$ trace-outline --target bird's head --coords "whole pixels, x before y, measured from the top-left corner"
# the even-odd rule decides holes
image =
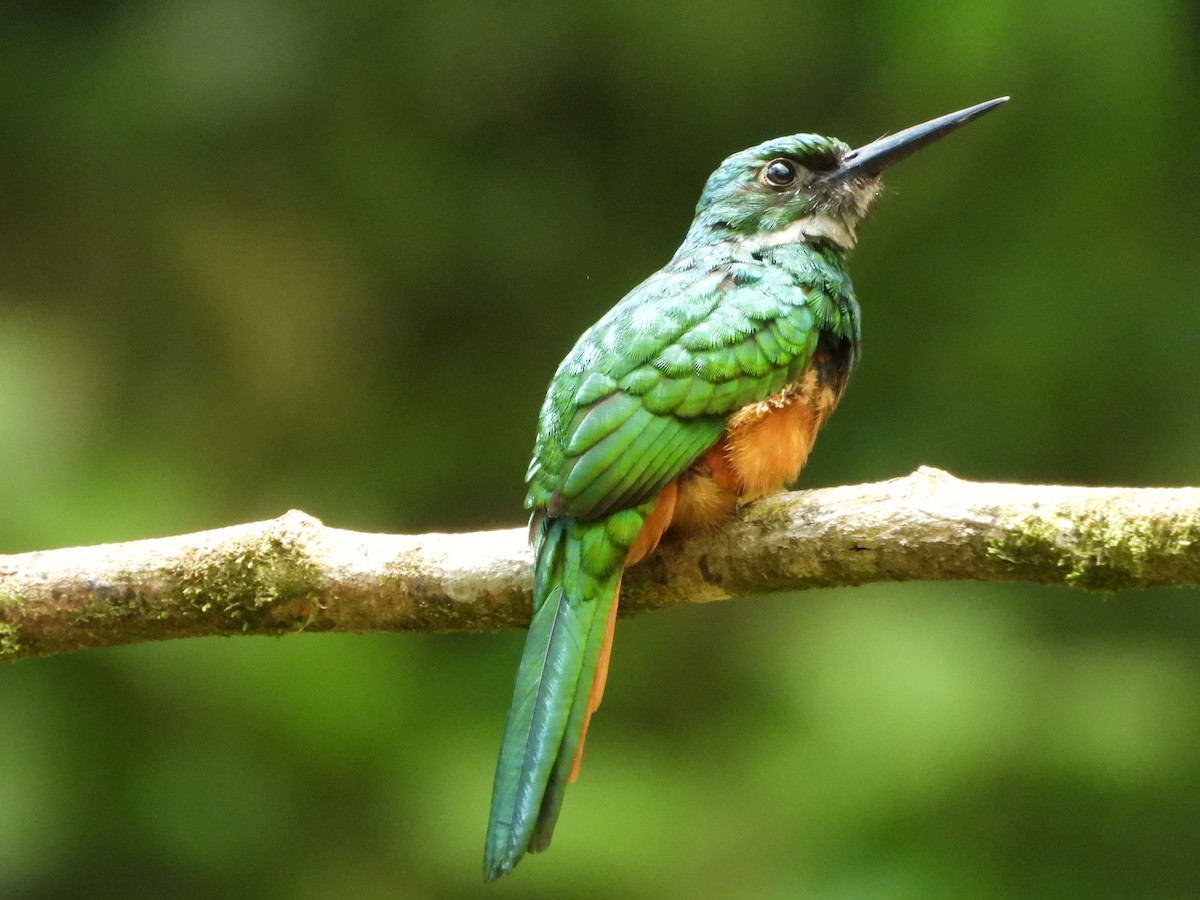
[[[999,98],[926,122],[853,150],[839,139],[812,134],[798,134],[771,140],[728,157],[709,178],[697,207],[695,228],[732,233],[736,236],[774,244],[826,240],[847,251],[855,245],[857,226],[869,211],[881,188],[881,173],[896,162],[1008,100]]]

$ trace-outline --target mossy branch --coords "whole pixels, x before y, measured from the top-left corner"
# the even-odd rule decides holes
[[[526,624],[530,613],[531,560],[524,528],[466,534],[380,535],[331,528],[294,510],[277,519],[170,538],[0,556],[0,661],[152,640],[209,635],[292,633],[302,631],[479,631]],[[886,581],[953,580],[1054,583],[1105,591],[1156,586],[1200,584],[1200,489],[1124,489],[977,483],[960,480],[936,469],[924,468],[907,477],[879,483],[794,492],[754,503],[730,526],[700,538],[670,542],[626,575],[622,603],[624,612],[782,591]]]

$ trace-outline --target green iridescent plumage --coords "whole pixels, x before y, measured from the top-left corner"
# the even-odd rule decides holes
[[[739,239],[713,243],[714,230],[707,232],[708,244],[686,242],[671,264],[635,289],[582,337],[557,371],[542,411],[538,439],[529,475],[527,506],[588,518],[637,503],[655,494],[718,440],[729,414],[778,391],[809,363],[820,332],[828,332],[856,344],[858,339],[857,311],[840,248],[790,245],[755,249]],[[694,273],[690,287],[680,288],[680,274]]]
[[[548,846],[580,741],[626,557],[654,508],[660,491],[691,469],[722,437],[733,414],[776,395],[801,378],[822,344],[838,346],[843,377],[857,358],[860,312],[843,265],[859,224],[878,192],[878,173],[887,162],[984,111],[982,106],[929,123],[855,151],[835,139],[805,134],[776,139],[730,157],[710,176],[683,244],[668,264],[633,290],[581,337],[555,373],[540,415],[525,504],[533,511],[535,568],[534,614],[520,666],[497,767],[485,851],[484,875],[488,881],[512,869],[524,853]]]
[[[780,390],[809,363],[822,329],[857,344],[858,310],[842,267],[844,250],[835,246],[793,245],[757,247],[722,219],[730,212],[724,194],[755,174],[767,155],[818,148],[822,154],[846,151],[840,143],[803,135],[734,156],[713,176],[698,209],[696,222],[672,262],[636,288],[583,336],[558,369],[542,410],[534,456],[528,475],[527,505],[540,520],[535,541],[536,573],[535,610],[498,764],[485,864],[488,879],[510,869],[525,851],[543,849],[549,841],[573,758],[609,614],[627,552],[659,492],[718,440],[731,414]]]

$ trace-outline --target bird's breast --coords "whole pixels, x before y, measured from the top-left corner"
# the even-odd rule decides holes
[[[717,525],[732,515],[739,501],[752,500],[779,491],[797,478],[813,447],[818,432],[839,401],[849,375],[848,356],[823,343],[797,379],[772,396],[744,406],[731,415],[719,440],[679,479],[671,527],[680,531],[697,531]]]

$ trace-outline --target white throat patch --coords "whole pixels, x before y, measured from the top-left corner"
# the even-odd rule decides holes
[[[849,216],[841,216],[826,214],[813,214],[796,220],[780,230],[754,236],[745,242],[753,249],[757,249],[806,242],[813,239],[824,239],[832,242],[845,250],[851,250],[856,244],[856,223],[852,223]]]

